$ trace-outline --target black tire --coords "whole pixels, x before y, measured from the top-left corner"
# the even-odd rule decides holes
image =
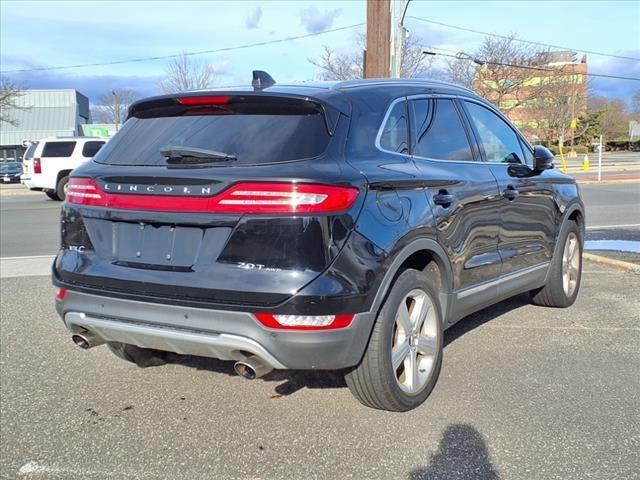
[[[52,200],[56,201],[60,201],[60,199],[55,191],[49,190],[51,191],[46,191],[44,192],[47,196],[49,198]]]
[[[571,306],[575,301],[577,297],[581,283],[583,240],[582,232],[576,223],[572,221],[567,221],[561,231],[548,274],[546,284],[541,288],[530,292],[531,302],[536,305],[549,307],[564,308]],[[563,283],[563,261],[565,246],[568,240],[572,235],[577,238],[578,258],[578,266],[577,279],[574,290],[569,294],[565,291]]]
[[[352,394],[363,404],[373,408],[398,412],[407,411],[417,407],[425,401],[435,386],[441,369],[443,340],[442,312],[438,299],[438,293],[427,276],[415,270],[409,269],[402,272],[395,281],[388,296],[377,317],[367,349],[360,364],[344,376]],[[401,388],[392,364],[392,343],[397,334],[396,316],[402,303],[411,292],[417,289],[422,290],[429,298],[434,308],[435,320],[434,358],[424,385],[414,394],[408,393]],[[401,362],[400,370],[405,368]]]
[[[166,352],[152,349],[143,348],[133,345],[116,342],[110,342],[106,344],[110,350],[118,357],[124,360],[136,364],[139,368],[144,368],[156,366],[160,366],[166,364]]]
[[[58,182],[56,188],[56,194],[58,198],[60,201],[64,201],[66,197],[66,187],[68,183],[69,179],[69,177],[67,176],[63,176]]]

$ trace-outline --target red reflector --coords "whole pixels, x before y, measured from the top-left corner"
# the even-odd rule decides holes
[[[188,97],[179,97],[178,102],[183,105],[192,106],[221,105],[229,104],[229,96],[190,96]]]
[[[333,330],[348,327],[354,318],[354,314],[328,315],[313,316],[297,315],[285,315],[265,313],[254,313],[256,319],[263,325],[269,328],[291,330]]]
[[[40,158],[34,158],[33,160],[33,164],[34,174],[40,174],[42,173],[41,160]]]
[[[142,210],[248,214],[325,214],[345,211],[353,204],[358,195],[356,188],[312,184],[282,183],[238,183],[218,194],[210,197],[196,197],[136,194],[106,193],[91,179],[74,177],[68,182],[67,199],[70,203],[93,206],[106,206],[114,208]]]
[[[57,300],[59,301],[64,299],[67,293],[67,289],[65,288],[59,288],[55,295],[56,299]]]

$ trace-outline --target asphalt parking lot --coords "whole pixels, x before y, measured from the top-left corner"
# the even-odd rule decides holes
[[[371,478],[380,479],[632,479],[640,476],[640,275],[586,263],[583,288],[576,304],[567,311],[530,306],[523,295],[466,318],[447,332],[442,377],[424,406],[401,415],[364,408],[352,398],[339,375],[301,372],[275,372],[261,380],[247,381],[233,375],[230,363],[176,356],[171,364],[142,370],[116,358],[103,346],[85,352],[72,345],[53,309],[53,288],[45,275],[2,279],[1,340],[1,424],[0,469],[3,478],[46,479],[126,478],[209,479]]]

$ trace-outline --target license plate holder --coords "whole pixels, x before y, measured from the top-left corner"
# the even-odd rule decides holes
[[[194,263],[202,242],[203,234],[203,229],[199,228],[161,225],[157,226],[143,223],[137,224],[122,222],[113,222],[115,232],[114,259],[118,263],[122,262],[171,267],[191,267]]]

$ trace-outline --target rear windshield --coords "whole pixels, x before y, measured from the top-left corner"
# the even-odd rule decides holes
[[[42,157],[70,157],[75,149],[76,143],[75,141],[64,141],[60,142],[46,142],[43,148]]]
[[[38,144],[38,142],[34,142],[29,145],[29,146],[25,152],[24,157],[25,160],[30,159],[32,159],[36,148]]]
[[[322,113],[314,112],[302,114],[232,114],[171,116],[152,118],[130,118],[116,135],[99,151],[94,160],[100,163],[118,165],[166,165],[166,159],[159,151],[164,147],[192,147],[220,152],[237,157],[231,165],[275,163],[315,157],[324,152],[330,140]]]
[[[93,157],[100,149],[104,145],[105,141],[89,141],[84,144],[82,152],[82,156],[89,158]]]

